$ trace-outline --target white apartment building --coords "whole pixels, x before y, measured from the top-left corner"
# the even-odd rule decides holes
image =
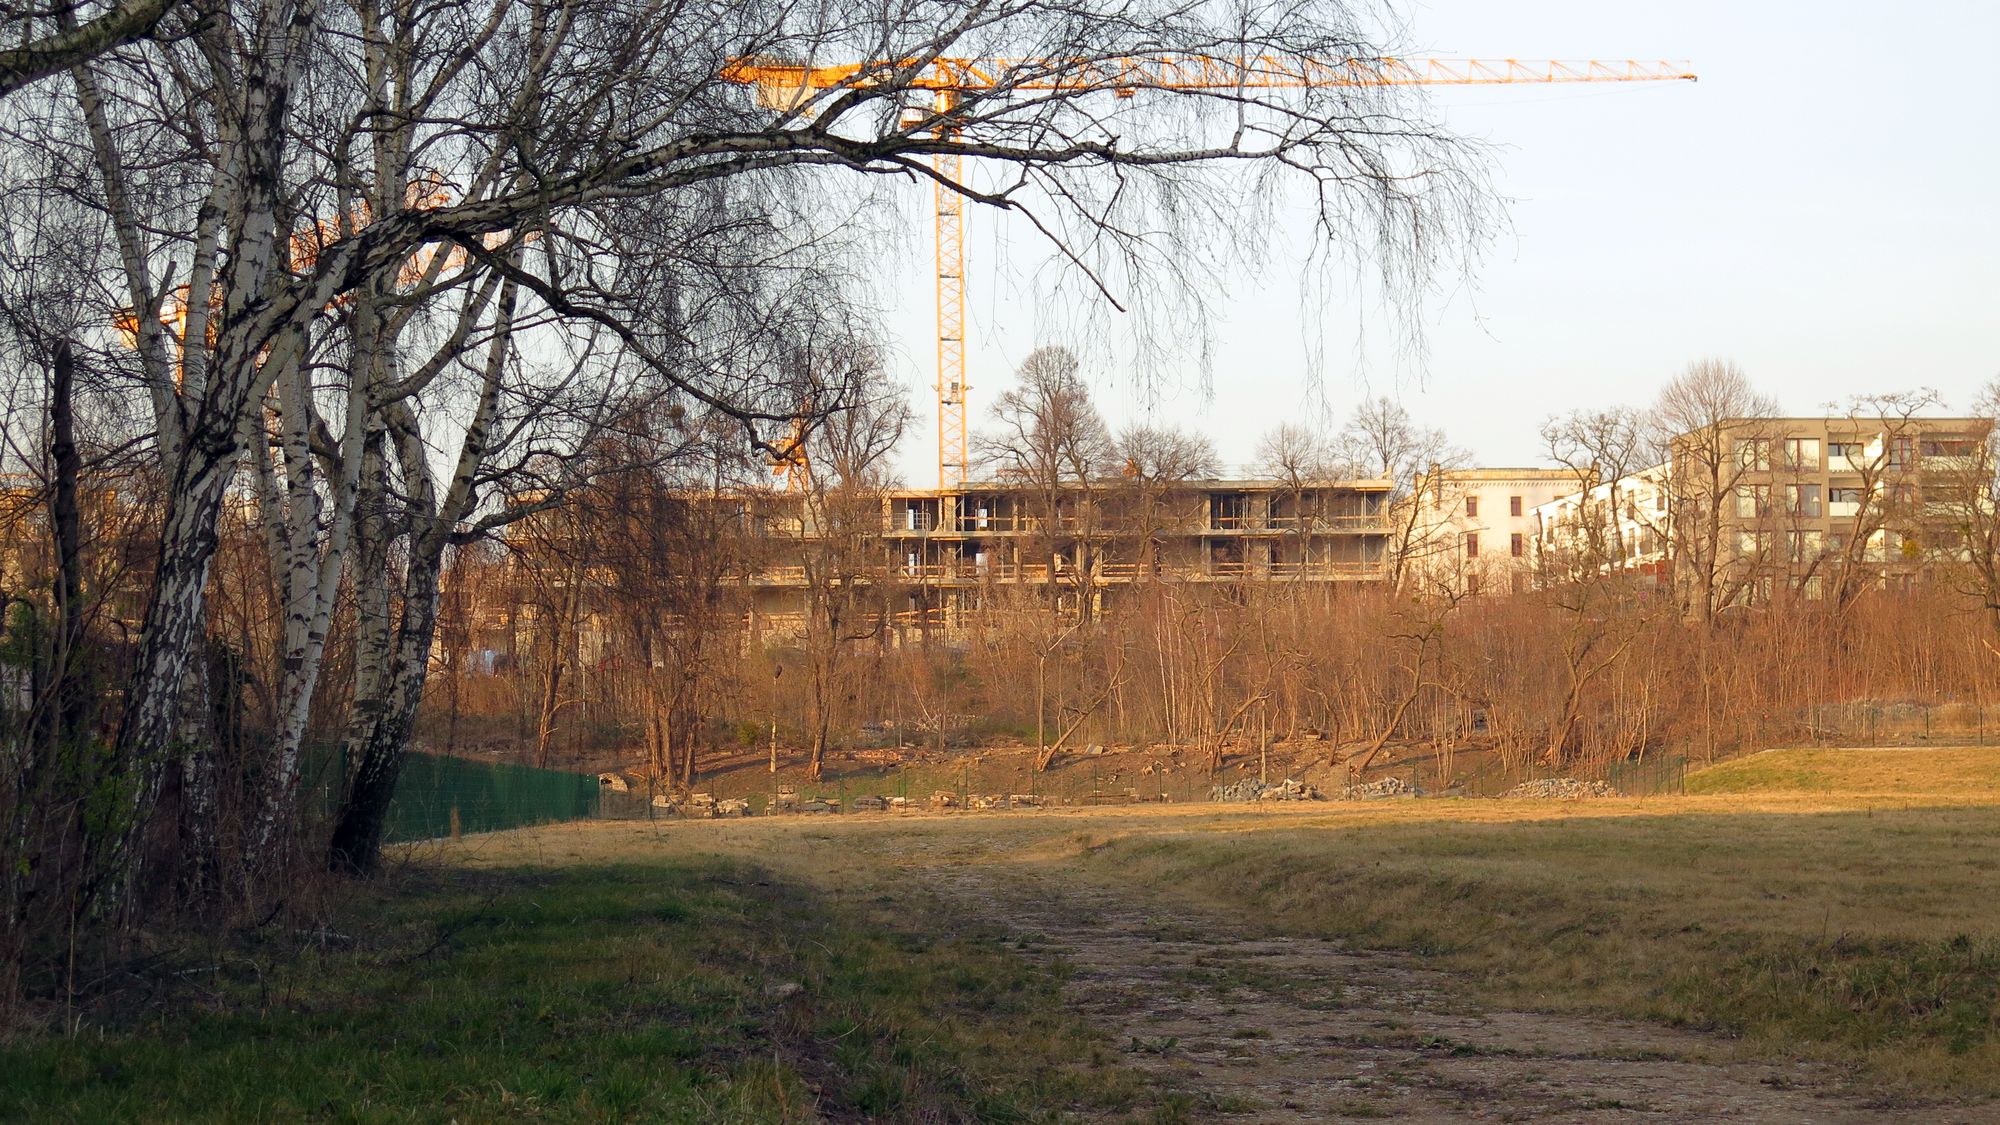
[[[1769,599],[1780,588],[1816,598],[1828,583],[1907,584],[1932,563],[1964,555],[1945,541],[1955,530],[1937,525],[1936,505],[1992,469],[1984,459],[1988,424],[1972,417],[1795,417],[1728,419],[1672,439],[1670,462],[1555,498],[1534,511],[1539,572],[1545,581],[1562,581],[1582,567],[1673,578],[1685,598],[1691,578],[1675,563],[1699,559],[1693,570],[1711,576],[1701,598],[1728,605]]]
[[[1581,559],[1610,559],[1618,570],[1653,575],[1661,573],[1668,558],[1670,535],[1670,467],[1663,463],[1615,480],[1600,482],[1586,490],[1568,492],[1535,508],[1532,513],[1534,549],[1540,573],[1551,577]]]
[[[1577,491],[1577,474],[1567,468],[1496,468],[1434,469],[1420,476],[1408,503],[1417,507],[1407,513],[1409,579],[1469,594],[1520,592],[1531,586],[1538,529],[1535,512],[1558,496]]]

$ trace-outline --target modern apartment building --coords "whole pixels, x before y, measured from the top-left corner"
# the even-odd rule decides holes
[[[1655,577],[1666,573],[1670,524],[1668,466],[1662,464],[1613,480],[1595,482],[1587,489],[1569,492],[1536,507],[1531,514],[1536,568],[1543,581],[1555,581],[1579,569],[1621,571]]]
[[[1731,419],[1674,438],[1669,462],[1556,499],[1537,510],[1537,545],[1545,578],[1556,579],[1575,566],[1636,572],[1670,580],[1683,601],[1715,608],[1771,598],[1782,590],[1810,598],[1872,584],[1904,584],[1954,556],[1938,516],[1952,493],[1992,472],[1984,454],[1987,422],[1972,417],[1853,416]]]

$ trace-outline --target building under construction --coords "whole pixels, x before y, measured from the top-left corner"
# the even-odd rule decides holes
[[[1066,606],[1094,615],[1138,583],[1167,582],[1206,584],[1349,583],[1381,580],[1389,550],[1390,480],[1288,482],[1268,479],[1204,480],[1145,485],[1121,479],[1089,485],[1075,482],[1051,489],[1008,482],[975,482],[959,488],[885,491],[879,495],[880,519],[847,531],[865,564],[853,567],[853,577],[891,593],[898,616],[951,628],[993,603],[992,593],[1003,588],[1042,587]],[[818,525],[810,498],[796,491],[709,496],[699,502],[720,505],[763,546],[747,575],[752,630],[790,625],[802,613],[813,575],[812,557],[835,531]]]

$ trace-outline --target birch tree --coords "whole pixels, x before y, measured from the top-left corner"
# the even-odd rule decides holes
[[[514,287],[515,310],[483,309],[460,348],[473,372],[497,362],[487,344],[535,322],[590,336],[589,355],[619,354],[675,393],[737,419],[746,447],[769,449],[790,429],[797,403],[740,394],[728,376],[676,356],[674,321],[627,315],[660,289],[635,283],[645,268],[595,269],[652,234],[644,218],[706,191],[745,201],[855,173],[915,181],[1026,216],[1080,276],[1142,314],[1163,340],[1200,331],[1203,290],[1246,231],[1241,197],[1294,183],[1314,201],[1317,237],[1382,264],[1385,283],[1407,296],[1448,249],[1477,238],[1484,186],[1467,149],[1424,120],[1418,93],[1389,87],[1187,89],[1129,74],[1115,60],[1165,54],[1232,67],[1249,58],[1377,58],[1387,53],[1353,9],[1328,1],[1245,13],[1217,4],[915,3],[869,13],[765,3],[652,6],[624,0],[466,0],[416,9],[305,0],[209,0],[181,34],[146,38],[149,12],[128,12],[11,75],[70,67],[68,84],[44,79],[9,96],[36,124],[9,139],[64,153],[111,249],[105,270],[118,292],[97,329],[106,352],[120,322],[131,338],[133,379],[150,401],[167,507],[110,770],[124,802],[121,834],[92,858],[107,887],[136,886],[140,834],[169,772],[201,750],[181,720],[204,634],[219,515],[240,474],[271,461],[259,500],[279,523],[269,544],[285,561],[287,717],[305,712],[317,628],[344,532],[353,563],[380,562],[386,541],[421,544],[395,590],[363,589],[361,635],[387,679],[363,673],[350,732],[370,796],[394,783],[380,748],[402,740],[421,683],[439,553],[483,507],[492,473],[448,454],[424,467],[428,402],[406,383],[426,368],[382,322],[407,312],[411,275],[459,268],[468,294],[498,277]],[[785,95],[739,82],[743,58],[854,58],[860,65],[834,88]],[[938,58],[1003,56],[992,84],[939,100],[923,89]],[[360,406],[328,405],[322,427],[298,407],[332,385],[306,373],[340,349]],[[260,837],[284,822],[288,769],[275,770]],[[458,421],[481,417],[480,389],[465,390]],[[742,210],[698,204],[684,215],[740,215]],[[726,241],[740,229],[725,219],[707,237]],[[349,859],[369,850],[346,832]]]

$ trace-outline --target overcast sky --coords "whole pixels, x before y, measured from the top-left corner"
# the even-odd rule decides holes
[[[1343,415],[1362,395],[1386,393],[1490,465],[1539,463],[1538,424],[1553,411],[1648,400],[1677,369],[1704,355],[1733,359],[1789,412],[1808,413],[1855,392],[1934,387],[1956,408],[2000,369],[2000,90],[1979,58],[2000,42],[2000,2],[1933,0],[1887,7],[1856,2],[1431,0],[1406,8],[1416,53],[1455,57],[1690,59],[1700,82],[1433,91],[1434,105],[1446,127],[1497,146],[1494,185],[1507,200],[1511,230],[1492,245],[1471,282],[1430,304],[1422,364],[1411,364],[1386,331],[1357,332],[1357,310],[1337,292],[1317,303],[1302,301],[1295,271],[1275,268],[1260,280],[1220,277],[1212,391],[1201,388],[1193,361],[1153,397],[1152,420],[1203,429],[1228,463],[1249,462],[1258,435],[1279,420]],[[970,261],[972,428],[981,429],[1017,364],[1037,343],[1038,312],[1011,271],[1033,233],[983,209],[972,214]],[[921,424],[902,453],[904,479],[923,486],[936,479],[928,234],[912,239],[888,295],[896,372],[910,384]],[[1113,360],[1090,372],[1101,407],[1116,424],[1145,416],[1148,406]],[[1273,232],[1280,244],[1305,238],[1302,213]],[[1311,340],[1325,341],[1327,361],[1311,363]]]

